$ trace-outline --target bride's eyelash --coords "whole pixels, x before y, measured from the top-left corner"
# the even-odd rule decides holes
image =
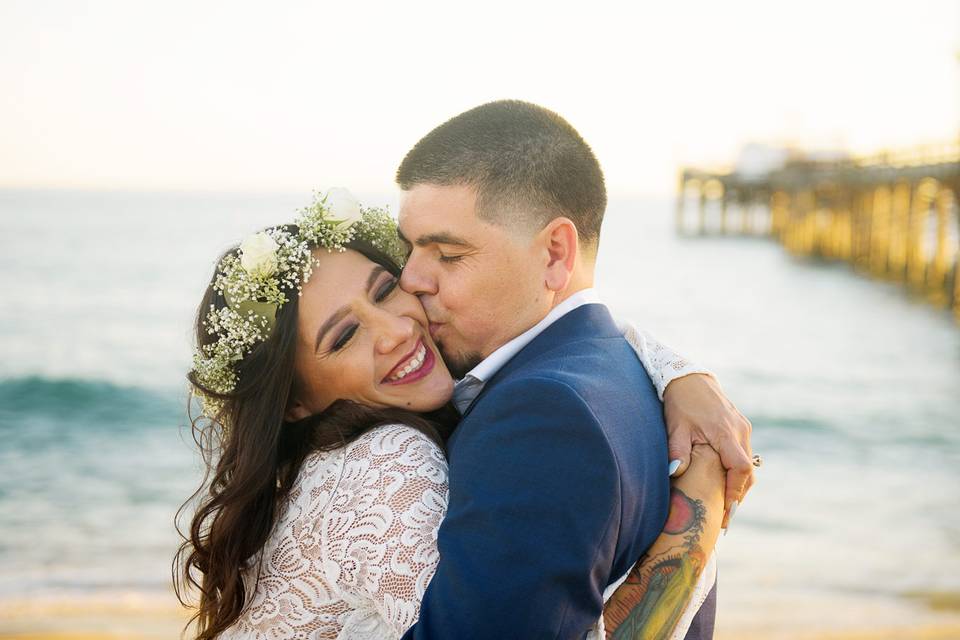
[[[398,278],[392,277],[379,288],[375,296],[375,301],[379,303],[383,301],[393,293],[398,285]],[[347,345],[358,329],[358,325],[354,324],[349,326],[338,338],[331,348],[331,351],[339,351]]]
[[[379,289],[375,297],[375,302],[381,302],[387,298],[390,294],[394,292],[398,284],[398,280],[396,277],[392,277]]]
[[[356,332],[359,326],[354,324],[349,326],[340,336],[332,346],[331,351],[335,352],[341,350],[350,340]]]

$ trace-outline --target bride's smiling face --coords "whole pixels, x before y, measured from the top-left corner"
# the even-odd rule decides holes
[[[437,409],[448,401],[452,394],[453,381],[429,333],[426,316],[417,298],[401,290],[394,275],[356,251],[332,252],[314,251],[317,261],[312,276],[303,288],[298,310],[298,338],[295,360],[297,382],[287,419],[296,420],[321,412],[336,400],[344,399],[375,407],[397,407],[419,412]]]

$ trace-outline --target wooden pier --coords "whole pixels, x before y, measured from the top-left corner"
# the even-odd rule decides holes
[[[960,279],[958,266],[960,239],[960,144],[953,143],[859,157],[823,159],[796,151],[786,152],[782,163],[766,171],[682,169],[679,179],[676,215],[677,232],[686,235],[726,234],[771,236],[793,254],[850,262],[857,271],[876,278],[898,282],[935,305],[951,308],[960,323]],[[692,228],[687,219],[689,201],[696,203]]]

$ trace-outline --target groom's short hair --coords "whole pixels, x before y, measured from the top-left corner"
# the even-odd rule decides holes
[[[477,212],[479,217],[495,224],[539,230],[556,217],[565,216],[572,220],[584,246],[596,248],[606,204],[606,194],[602,170],[590,147],[570,124],[556,113],[535,104],[513,100],[502,100],[481,105],[458,115],[432,130],[410,150],[398,168],[396,180],[401,189],[407,190],[419,184],[431,184],[443,186],[464,185],[473,187],[477,193]]]

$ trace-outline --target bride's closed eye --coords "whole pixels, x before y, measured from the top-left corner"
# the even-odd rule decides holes
[[[396,277],[391,276],[386,282],[377,289],[377,293],[374,300],[379,303],[383,301],[393,293],[398,285],[399,281]]]
[[[331,352],[337,352],[347,345],[358,329],[358,325],[352,324],[347,327],[340,335],[331,347]]]
[[[378,303],[382,302],[388,298],[397,288],[399,281],[396,277],[391,276],[375,289],[374,301]],[[351,324],[344,329],[331,348],[331,352],[337,352],[344,348],[355,334],[360,325],[355,324]]]

